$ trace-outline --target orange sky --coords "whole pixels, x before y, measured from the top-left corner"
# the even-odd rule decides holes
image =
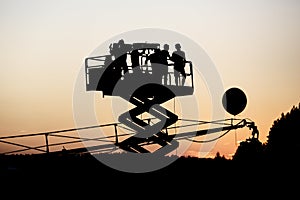
[[[75,126],[73,116],[73,89],[84,60],[94,49],[116,35],[136,29],[149,28],[167,29],[184,35],[199,45],[206,53],[213,63],[221,77],[225,89],[235,86],[242,88],[246,93],[248,101],[246,109],[237,117],[242,118],[249,118],[255,121],[260,131],[260,140],[265,143],[270,128],[274,120],[278,118],[282,112],[286,112],[299,103],[300,45],[300,2],[296,0],[239,1],[235,0],[223,1],[219,0],[213,1],[194,0],[187,2],[173,0],[169,1],[163,1],[153,0],[145,6],[145,2],[136,0],[124,1],[90,1],[73,1],[69,0],[55,1],[39,1],[35,0],[21,1],[2,0],[0,4],[0,65],[0,89],[1,93],[0,136],[22,134],[71,128]],[[219,140],[209,154],[214,156],[217,151],[229,158],[235,151],[237,147],[235,142],[250,137],[250,130],[246,129],[234,131]],[[193,155],[200,155],[194,146],[189,153]],[[203,105],[199,99],[199,107],[205,109],[207,104]],[[0,144],[0,151],[7,146]],[[99,98],[98,102],[102,103],[103,99]]]

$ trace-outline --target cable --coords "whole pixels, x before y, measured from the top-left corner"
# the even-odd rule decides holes
[[[235,146],[237,146],[237,137],[236,128],[235,131]],[[233,122],[235,119],[235,115],[233,118]]]
[[[196,140],[187,138],[186,140],[198,143],[202,143],[211,142],[216,140],[222,137],[227,134],[230,130],[227,130],[226,132],[219,136],[210,140]]]
[[[173,113],[177,113],[175,112],[176,110],[176,106],[175,108],[176,102],[175,103],[175,98],[174,96],[173,107]],[[175,127],[175,134],[177,134],[177,128],[176,130],[177,124],[176,126],[177,121],[174,123]]]

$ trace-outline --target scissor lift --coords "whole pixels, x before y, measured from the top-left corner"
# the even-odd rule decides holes
[[[163,129],[175,123],[178,119],[177,115],[159,105],[164,103],[174,98],[174,97],[192,95],[194,91],[193,74],[193,66],[191,61],[185,61],[185,67],[186,75],[185,84],[176,85],[174,78],[175,71],[173,67],[173,62],[169,59],[167,65],[156,63],[148,63],[146,58],[161,46],[157,43],[135,43],[125,45],[129,48],[126,52],[127,60],[127,71],[121,69],[125,66],[119,66],[118,57],[114,58],[111,54],[85,58],[86,86],[86,91],[101,91],[104,96],[119,96],[135,105],[136,107],[123,114],[119,117],[119,121],[131,129],[136,131],[136,135],[128,138],[118,143],[119,147],[128,151],[140,153],[150,152],[141,146],[146,143],[151,144],[156,143],[162,147],[173,144],[176,149],[175,143],[170,143],[172,139]],[[145,122],[137,117],[144,112],[148,112],[153,116],[160,120],[157,124],[152,124]],[[168,81],[164,82],[164,77],[155,74],[153,67],[166,68]],[[129,63],[133,51],[139,51],[139,66],[134,66]]]

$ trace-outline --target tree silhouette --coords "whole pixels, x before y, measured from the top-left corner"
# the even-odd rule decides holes
[[[248,161],[258,161],[262,159],[263,157],[263,151],[264,147],[262,143],[256,138],[249,138],[251,139],[246,139],[246,140],[241,142],[236,151],[233,157],[233,160]]]
[[[274,121],[272,126],[270,129],[269,133],[265,148],[265,152],[267,157],[273,160],[280,160],[284,159],[293,160],[299,156],[300,152],[300,102],[298,106],[293,106],[291,110],[285,114],[282,112],[281,117]]]
[[[258,139],[254,138],[246,139],[245,141],[241,142],[234,155],[233,160],[253,161],[257,161],[262,159],[269,160],[284,160],[295,161],[300,154],[300,102],[298,106],[293,106],[291,110],[285,114],[283,112],[280,117],[281,118],[276,119],[270,129],[267,141],[263,145]]]
[[[225,156],[223,155],[221,156],[220,152],[217,152],[214,158],[216,160],[226,160]]]

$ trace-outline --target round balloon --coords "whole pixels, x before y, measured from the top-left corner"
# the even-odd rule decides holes
[[[223,96],[222,101],[223,106],[227,112],[235,116],[236,115],[242,112],[245,108],[247,103],[247,99],[245,94],[241,89],[234,87],[235,88],[231,88],[226,91]]]

